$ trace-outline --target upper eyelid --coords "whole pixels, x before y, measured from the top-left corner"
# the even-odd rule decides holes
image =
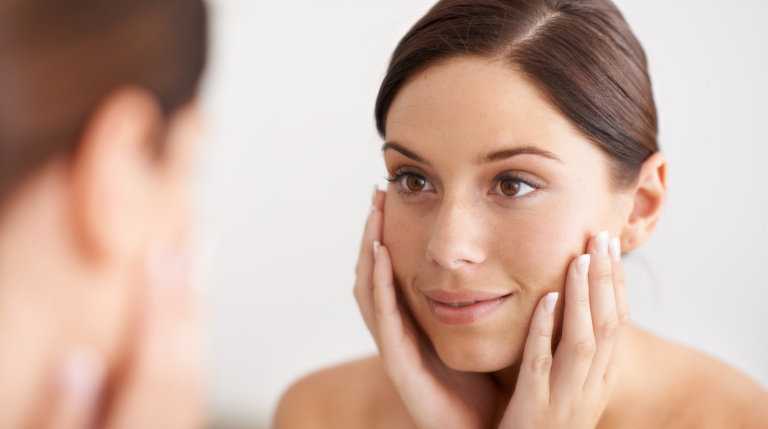
[[[524,172],[513,170],[507,170],[496,175],[493,180],[494,187],[497,186],[500,181],[510,179],[517,180],[537,190],[543,189],[547,187],[547,183],[538,178],[534,179],[527,177],[530,173],[524,174],[520,174]],[[415,175],[423,177],[426,180],[434,187],[436,186],[433,180],[424,172],[420,168],[409,165],[405,165],[396,168],[394,171],[390,171],[391,178],[385,178],[390,182],[395,183],[404,176],[409,175]]]

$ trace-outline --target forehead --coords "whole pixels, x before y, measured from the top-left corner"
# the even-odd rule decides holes
[[[530,84],[521,74],[502,62],[472,57],[458,57],[428,68],[400,90],[389,110],[386,124],[387,140],[406,146],[426,156],[433,157],[433,154],[468,156],[474,158],[499,150],[527,146],[534,146],[557,154],[561,159],[578,156],[583,144],[588,141],[544,97],[537,88]]]

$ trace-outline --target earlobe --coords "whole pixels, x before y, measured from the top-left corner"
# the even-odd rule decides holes
[[[650,237],[655,229],[665,204],[667,191],[666,174],[667,161],[663,153],[657,152],[652,155],[642,164],[639,174],[637,184],[630,190],[632,205],[632,209],[626,221],[621,236],[622,251],[635,250],[644,244]]]
[[[122,88],[112,93],[103,100],[91,116],[82,135],[71,163],[71,183],[73,219],[75,223],[76,239],[88,256],[100,258],[126,252],[143,236],[142,220],[146,215],[143,209],[148,205],[146,200],[150,185],[149,176],[163,122],[161,110],[153,95],[140,88]]]

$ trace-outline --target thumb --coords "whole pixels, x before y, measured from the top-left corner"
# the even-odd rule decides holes
[[[57,371],[54,399],[52,409],[44,426],[45,429],[87,429],[92,426],[98,411],[99,398],[103,387],[105,375],[105,367],[103,361],[94,353],[84,348],[76,348],[69,351],[62,360]]]

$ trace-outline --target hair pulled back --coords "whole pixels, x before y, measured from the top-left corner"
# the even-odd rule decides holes
[[[403,86],[427,68],[451,58],[466,55],[503,61],[524,76],[544,94],[555,107],[608,155],[614,167],[614,185],[623,189],[635,181],[642,163],[657,150],[657,118],[644,51],[617,8],[608,0],[441,0],[404,36],[394,52],[386,75],[381,85],[375,107],[375,117],[379,133],[385,138],[387,113],[395,97]]]
[[[75,149],[83,128],[95,108],[110,92],[124,85],[136,85],[153,93],[167,117],[194,97],[206,61],[207,41],[207,16],[203,0],[0,0],[0,206],[10,191],[31,173],[54,157],[71,154]]]

